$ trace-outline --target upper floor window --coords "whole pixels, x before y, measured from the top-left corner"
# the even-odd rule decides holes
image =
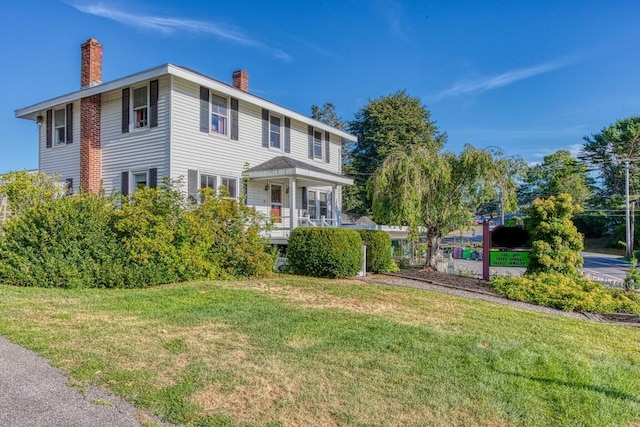
[[[46,136],[46,147],[51,148],[54,144],[56,145],[69,144],[73,142],[73,104],[71,102],[62,108],[56,109],[50,109],[46,111],[46,128],[45,132]]]
[[[322,132],[320,131],[314,130],[313,137],[313,153],[314,159],[322,159],[322,147],[323,149]]]
[[[212,94],[211,99],[211,130],[216,133],[227,135],[228,112],[227,103],[227,99],[218,95]]]
[[[281,149],[281,118],[273,115],[270,115],[270,140],[269,138],[271,148]]]
[[[147,127],[148,123],[148,108],[149,104],[148,95],[148,87],[146,86],[133,89],[133,108],[134,124],[134,128],[140,128]]]
[[[127,133],[134,129],[152,128],[158,126],[158,114],[159,84],[159,80],[152,80],[147,85],[122,89],[122,112],[121,129],[122,133]]]
[[[63,109],[54,110],[54,136],[55,144],[66,144],[67,139],[66,136],[66,108],[61,108]]]

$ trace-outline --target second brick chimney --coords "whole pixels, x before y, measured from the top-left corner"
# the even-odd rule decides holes
[[[91,38],[81,45],[81,88],[86,88],[95,86],[102,83],[102,53],[103,49],[96,39]]]
[[[233,86],[245,92],[248,92],[248,82],[249,76],[247,72],[243,70],[238,70],[233,72],[232,76],[233,80]]]

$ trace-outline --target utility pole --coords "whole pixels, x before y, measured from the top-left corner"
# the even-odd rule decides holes
[[[629,260],[633,253],[633,243],[631,234],[630,219],[630,206],[629,183],[629,177],[630,159],[624,159],[625,167],[625,196],[626,204],[625,202],[626,220],[626,256]]]
[[[633,161],[639,161],[640,158],[624,158],[617,160],[625,163],[625,202],[626,224],[626,256],[629,260],[633,255],[634,237],[634,233],[632,233],[632,228],[631,224],[632,218],[630,210],[630,189],[629,191],[630,183],[630,163]],[[635,208],[634,210],[634,216],[635,214]]]

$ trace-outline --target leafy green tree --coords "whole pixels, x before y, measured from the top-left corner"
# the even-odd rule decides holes
[[[527,185],[528,194],[521,202],[526,205],[537,198],[543,198],[564,193],[571,195],[574,202],[582,204],[592,196],[592,191],[593,181],[589,174],[589,168],[585,165],[574,158],[568,150],[560,150],[550,155],[545,156],[542,163],[528,168],[526,181]]]
[[[598,133],[584,138],[584,142],[579,159],[590,167],[597,175],[596,180],[599,184],[589,205],[594,208],[599,208],[610,213],[607,215],[608,223],[603,229],[613,229],[618,230],[612,240],[616,242],[624,239],[624,232],[623,215],[610,215],[611,210],[623,213],[625,208],[625,178],[624,165],[621,160],[628,159],[638,159],[640,155],[640,116],[632,116],[618,121],[603,129]],[[640,188],[640,175],[637,168],[638,162],[633,160],[630,164],[630,174],[631,204],[632,210],[639,197],[636,190]]]
[[[354,177],[355,184],[349,193],[345,195],[343,202],[346,210],[364,214],[370,214],[372,210],[372,201],[366,189],[366,183],[383,163],[386,157],[393,152],[411,145],[422,145],[433,151],[439,151],[446,141],[446,134],[440,132],[430,117],[430,111],[415,97],[410,97],[404,90],[393,94],[370,100],[368,104],[356,113],[354,120],[349,123],[348,130],[357,137],[358,141],[351,149],[347,158],[351,166],[350,171]]]
[[[583,240],[582,236],[572,222],[573,215],[582,212],[582,207],[574,203],[570,195],[564,193],[544,199],[536,199],[528,210],[528,216],[524,221],[525,227],[529,233],[532,247],[531,252],[531,261],[526,274],[543,273],[559,273],[565,275],[576,276],[580,274],[579,269],[583,262],[580,252],[583,248]]]
[[[311,108],[312,113],[310,118],[312,118],[340,130],[344,130],[346,127],[346,123],[339,117],[335,111],[335,106],[331,103],[324,103],[323,107],[321,108],[314,104]]]
[[[28,209],[37,205],[48,202],[53,198],[63,195],[65,191],[57,176],[48,175],[43,172],[31,172],[26,171],[14,171],[4,174],[0,180],[0,194],[7,196],[9,202],[9,206],[13,213],[18,214],[24,213]]]
[[[514,175],[519,169],[520,159],[504,158],[499,150],[488,151],[477,149],[468,144],[458,156],[450,152],[441,153],[429,144],[413,144],[395,150],[389,154],[375,174],[369,186],[373,201],[373,209],[376,219],[393,224],[406,224],[411,227],[413,236],[420,231],[427,237],[427,259],[425,267],[435,267],[435,255],[439,247],[442,237],[453,229],[470,224],[474,213],[481,204],[495,198],[497,189],[501,187],[508,209],[515,204],[515,190]]]

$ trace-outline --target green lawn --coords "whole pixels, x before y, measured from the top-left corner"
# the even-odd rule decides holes
[[[465,425],[520,425],[631,426],[640,424],[640,330],[517,310],[508,307],[406,288],[380,286],[351,280],[335,281],[285,276],[255,281],[186,283],[143,290],[81,290],[34,289],[0,286],[0,334],[43,355],[74,378],[105,386],[137,405],[175,423],[198,425]]]

